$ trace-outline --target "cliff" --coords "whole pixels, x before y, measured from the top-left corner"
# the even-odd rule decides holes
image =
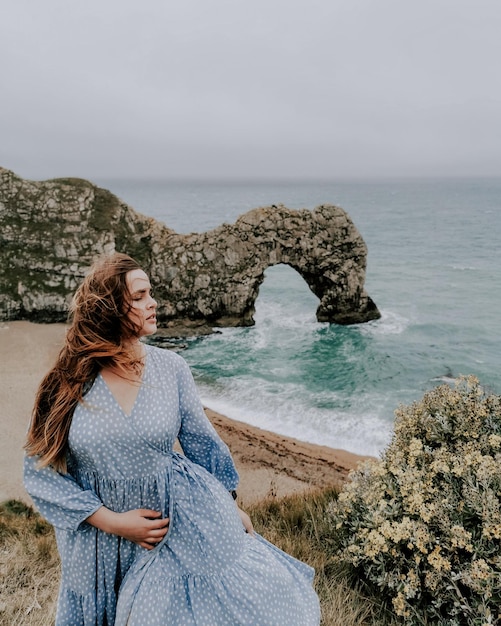
[[[23,180],[10,171],[0,167],[0,320],[23,319],[44,322],[65,321],[72,294],[96,256],[117,250],[129,254],[138,260],[149,274],[158,302],[158,317],[160,324],[178,334],[189,333],[200,327],[252,325],[255,302],[267,267],[281,263],[289,265],[301,275],[320,301],[317,311],[317,320],[342,324],[361,323],[380,317],[378,309],[364,289],[367,250],[363,239],[344,210],[333,205],[322,205],[313,210],[291,210],[281,205],[254,209],[239,217],[234,224],[224,224],[206,233],[181,235],[153,219],[141,215],[108,191],[81,179],[57,179],[39,182]]]

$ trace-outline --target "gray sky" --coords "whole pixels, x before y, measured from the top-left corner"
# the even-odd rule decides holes
[[[27,178],[39,179],[61,176],[104,177],[199,178],[329,178],[430,175],[499,175],[501,171],[501,0],[493,0],[229,0],[2,0],[0,23],[0,164]]]

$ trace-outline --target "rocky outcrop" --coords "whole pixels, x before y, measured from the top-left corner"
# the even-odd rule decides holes
[[[71,296],[96,256],[114,251],[126,252],[138,260],[149,274],[156,293],[159,321],[166,328],[195,329],[200,326],[247,326],[253,324],[254,305],[267,267],[281,263],[289,265],[301,275],[320,301],[317,311],[317,320],[342,324],[365,322],[380,317],[376,306],[364,290],[367,249],[362,238],[345,211],[333,205],[322,205],[313,210],[291,210],[281,205],[255,209],[243,215],[233,224],[224,224],[209,232],[181,235],[153,219],[140,215],[110,192],[81,179],[58,179],[40,182],[23,180],[10,171],[0,168],[0,320],[24,319],[47,322],[65,320]]]

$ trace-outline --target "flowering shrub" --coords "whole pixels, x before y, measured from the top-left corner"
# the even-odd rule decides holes
[[[455,388],[443,385],[427,393],[421,401],[397,410],[394,437],[380,460],[367,463],[354,473],[336,501],[328,508],[329,523],[336,547],[335,559],[351,564],[364,580],[376,586],[384,597],[391,598],[394,612],[407,624],[438,624],[446,626],[501,624],[501,397],[486,394],[474,377],[460,378]]]

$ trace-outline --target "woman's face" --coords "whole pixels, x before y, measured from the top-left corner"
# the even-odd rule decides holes
[[[130,270],[126,275],[126,282],[130,295],[131,303],[131,307],[128,313],[128,317],[139,330],[138,337],[150,335],[155,333],[157,329],[156,316],[156,311],[157,303],[152,296],[151,285],[148,277],[144,271],[140,269]]]

